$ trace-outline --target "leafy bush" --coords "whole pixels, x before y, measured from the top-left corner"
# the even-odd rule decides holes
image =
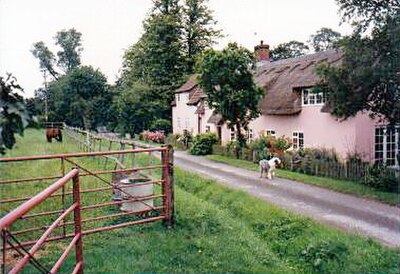
[[[213,145],[217,143],[218,139],[215,133],[202,133],[204,134],[199,134],[194,137],[192,146],[191,147],[189,151],[191,154],[196,155],[204,155],[211,154],[212,152]]]
[[[268,135],[262,135],[250,144],[250,148],[254,151],[256,155],[256,159],[252,159],[255,161],[262,159],[268,159],[278,155],[282,156],[286,150],[288,150],[292,145],[290,138],[283,136],[276,138],[272,136]]]
[[[177,139],[178,143],[181,143],[179,144],[185,148],[183,149],[188,149],[193,139],[192,133],[187,130],[184,130],[182,135]]]
[[[277,150],[282,152],[282,153],[291,147],[292,145],[291,139],[284,136],[282,136],[273,141],[271,145],[271,146]]]
[[[376,164],[371,167],[370,172],[367,173],[363,182],[366,185],[379,189],[393,192],[398,191],[399,183],[398,179],[396,177],[395,171],[381,164]]]
[[[271,155],[270,154],[268,148],[272,147],[271,146],[272,140],[275,138],[271,136],[261,135],[261,136],[250,143],[250,147],[255,153],[257,157],[253,160],[257,161],[261,159],[265,159],[270,158]]]

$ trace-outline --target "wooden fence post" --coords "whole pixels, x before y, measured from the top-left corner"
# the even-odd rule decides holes
[[[163,166],[162,174],[162,178],[164,182],[162,186],[162,194],[164,195],[163,200],[163,204],[165,207],[164,214],[165,212],[165,218],[164,223],[168,228],[172,228],[174,224],[174,184],[173,163],[174,159],[173,154],[173,150],[172,146],[166,146],[167,149],[162,151],[161,157]]]
[[[75,250],[76,264],[80,264],[79,270],[76,272],[79,274],[83,274],[83,246],[82,239],[81,218],[81,212],[80,191],[80,182],[79,173],[73,177],[73,203],[77,203],[78,205],[74,210],[74,218],[75,236],[80,235],[75,245]]]

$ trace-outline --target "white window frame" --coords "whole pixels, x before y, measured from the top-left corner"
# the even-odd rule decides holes
[[[254,140],[254,133],[253,129],[248,129],[246,133],[247,137],[247,142],[250,142]]]
[[[205,128],[205,132],[210,132],[211,130],[211,126],[210,125],[206,125]]]
[[[295,149],[300,149],[304,148],[304,132],[302,131],[293,131],[292,136],[292,148]]]
[[[188,130],[190,126],[190,121],[188,117],[186,117],[185,120],[185,125],[184,129],[187,129]]]
[[[301,90],[301,94],[302,106],[320,106],[324,105],[326,101],[326,97],[324,93],[323,92],[315,93],[313,92],[311,88],[306,88]]]
[[[181,118],[179,117],[177,117],[177,125],[178,129],[181,129]]]
[[[231,127],[230,132],[230,141],[235,141],[236,139],[236,131],[233,127],[233,130]]]
[[[267,136],[276,137],[276,130],[272,129],[269,129],[265,130],[266,137]]]
[[[394,127],[394,131],[389,136],[387,127],[383,126],[376,126],[374,134],[375,139],[374,146],[374,156],[375,162],[379,163],[383,163],[389,166],[399,167],[396,156],[400,154],[400,126]]]

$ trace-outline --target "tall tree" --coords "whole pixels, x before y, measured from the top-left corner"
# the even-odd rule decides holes
[[[242,129],[246,130],[250,121],[260,115],[258,107],[259,101],[263,95],[263,90],[257,87],[253,80],[252,68],[254,67],[254,60],[253,53],[235,43],[231,43],[221,51],[210,49],[206,50],[199,60],[198,68],[199,78],[199,84],[203,89],[207,95],[207,101],[208,105],[221,115],[231,129],[236,129],[237,139],[241,147],[244,147],[246,143],[245,135],[243,134]]]
[[[19,95],[17,91],[22,91],[22,88],[16,83],[16,78],[9,74],[6,78],[0,77],[0,147],[0,154],[5,154],[6,148],[11,150],[16,141],[15,134],[23,135],[24,128],[28,125],[28,122],[30,118],[25,106],[23,98]]]
[[[341,38],[341,34],[329,28],[324,28],[324,27],[319,30],[313,35],[311,35],[309,41],[308,41],[316,52],[329,50],[334,48],[335,43]]]
[[[112,100],[112,95],[109,90],[105,76],[98,70],[96,70],[89,66],[84,66],[74,69],[67,74],[63,76],[57,81],[50,82],[49,91],[51,99],[51,103],[55,111],[55,115],[58,120],[64,121],[69,125],[82,127],[90,129],[94,129],[100,125],[104,125],[105,121],[109,120],[110,107]]]
[[[333,114],[344,119],[356,115],[359,111],[366,110],[373,116],[378,116],[393,124],[400,123],[400,3],[396,1],[339,1],[345,20],[354,12],[354,17],[359,18],[354,34],[342,41],[343,60],[342,67],[335,67],[323,66],[319,68],[319,72],[325,84],[324,88],[328,95],[328,103],[331,107]],[[361,30],[368,24],[372,27],[371,35],[361,35]],[[373,18],[366,18],[369,14]],[[386,17],[382,18],[384,13]]]
[[[270,53],[271,57],[273,60],[277,60],[291,58],[301,56],[307,54],[308,50],[309,50],[308,46],[303,43],[298,41],[292,40],[291,42],[285,43],[280,44],[273,48]]]
[[[54,53],[52,53],[42,40],[33,44],[33,48],[31,51],[34,57],[39,60],[40,69],[46,70],[56,80],[60,77],[60,73],[56,71],[55,65],[57,65],[62,72],[66,73],[79,66],[81,62],[80,59],[80,55],[83,49],[81,45],[81,33],[72,28],[73,29],[59,31],[54,38],[55,40],[55,44],[62,48],[57,53],[58,60],[56,59]]]
[[[154,110],[158,108],[154,100],[145,100],[145,99],[151,91],[149,87],[140,83],[136,83],[125,87],[117,86],[117,91],[114,97],[112,107],[112,111],[114,115],[113,126],[120,132],[124,134],[129,133],[132,135],[143,131],[150,128],[151,124],[154,119],[153,114]]]
[[[357,31],[365,31],[371,24],[377,27],[380,27],[384,25],[388,17],[393,17],[397,14],[400,7],[400,0],[336,0],[342,15],[342,20],[350,23],[355,26]]]
[[[141,93],[137,96],[142,96],[141,101],[149,100],[157,103],[158,108],[152,108],[152,116],[154,121],[160,119],[171,119],[171,111],[170,104],[173,99],[173,91],[181,84],[184,71],[184,62],[182,46],[182,31],[181,8],[178,0],[154,0],[151,12],[143,23],[144,33],[137,43],[128,49],[125,53],[123,63],[123,71],[120,82],[124,83],[123,87],[133,91],[138,90],[133,87],[139,82],[144,85],[149,87],[151,92]]]
[[[38,59],[39,61],[40,69],[45,70],[56,79],[58,79],[58,74],[54,68],[56,60],[54,55],[42,41],[33,44],[33,48],[31,51],[34,57]]]
[[[185,49],[186,65],[186,73],[190,74],[193,73],[196,56],[206,49],[215,44],[215,39],[221,37],[221,30],[216,30],[215,26],[217,22],[213,19],[212,12],[206,4],[207,0],[185,0],[183,10],[183,31],[184,36],[183,41]]]
[[[81,39],[82,33],[78,32],[73,28],[72,29],[59,31],[55,37],[56,45],[59,45],[61,48],[61,50],[57,52],[58,60],[57,64],[62,68],[64,72],[68,72],[77,67],[81,64],[80,58],[80,54],[83,49],[81,45]]]

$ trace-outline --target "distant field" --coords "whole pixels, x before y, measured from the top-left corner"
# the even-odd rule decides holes
[[[165,229],[160,223],[156,223],[95,234],[84,238],[85,272],[91,273],[172,272],[245,272],[290,273],[399,273],[399,250],[388,249],[371,240],[332,229],[305,218],[292,214],[242,192],[228,189],[217,184],[213,181],[175,168],[176,227],[171,230]],[[18,138],[16,149],[7,152],[7,157],[25,155],[76,152],[78,148],[68,137],[64,143],[47,143],[42,131],[34,130],[27,130],[24,138]],[[54,172],[60,165],[44,163],[21,167],[0,165],[0,173],[2,177],[22,176],[22,172],[33,177],[44,172]],[[43,189],[43,184],[35,187],[0,187],[1,200],[17,193],[20,197]],[[56,244],[49,244],[48,249],[40,254],[41,263],[50,265],[60,250],[60,242]],[[70,268],[74,261],[72,256],[65,264],[64,271]],[[86,181],[86,188],[97,183]],[[100,196],[91,199],[105,199],[110,196]],[[97,166],[96,160],[85,164]],[[141,161],[150,161],[142,157]],[[2,207],[1,215],[5,213]]]

